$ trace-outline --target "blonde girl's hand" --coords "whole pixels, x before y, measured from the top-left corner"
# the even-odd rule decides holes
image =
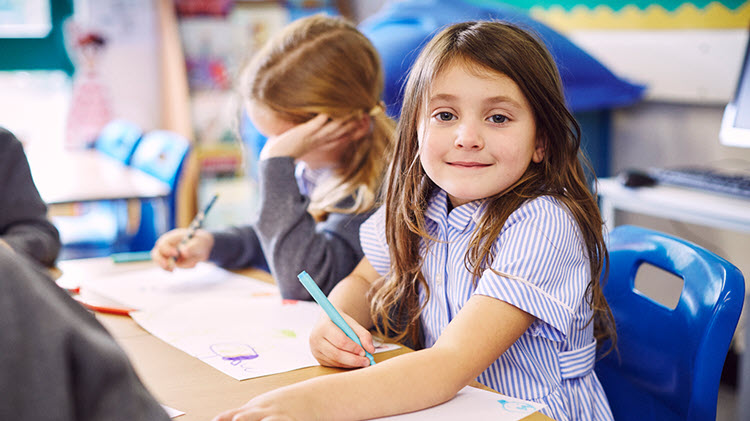
[[[277,136],[269,138],[260,153],[260,158],[265,159],[275,157],[290,157],[297,159],[313,150],[334,150],[342,145],[362,138],[370,130],[369,115],[358,118],[329,119],[328,115],[320,114],[306,122],[295,126]]]
[[[152,260],[160,267],[168,271],[172,271],[174,267],[189,268],[195,267],[198,262],[207,261],[213,247],[214,241],[213,235],[207,231],[200,229],[196,230],[194,236],[186,244],[180,244],[188,233],[188,230],[184,228],[179,228],[170,231],[162,235],[156,242],[154,247],[151,251]]]
[[[365,355],[365,350],[373,354],[375,350],[371,333],[346,314],[341,312],[342,317],[358,336],[363,346],[362,348],[353,341],[325,315],[321,316],[312,331],[309,340],[311,352],[321,365],[326,366],[347,368],[366,367],[370,365],[370,361]]]

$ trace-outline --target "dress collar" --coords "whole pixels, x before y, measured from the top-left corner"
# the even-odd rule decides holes
[[[448,214],[448,198],[446,192],[441,189],[437,189],[430,200],[425,213],[426,218],[430,219],[438,223],[446,220],[452,227],[462,233],[472,226],[471,222],[477,223],[487,205],[487,201],[483,199],[473,201],[453,209]]]

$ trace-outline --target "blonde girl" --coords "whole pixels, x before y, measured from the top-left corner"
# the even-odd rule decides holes
[[[294,21],[270,40],[253,58],[243,70],[240,88],[248,115],[256,128],[268,139],[259,156],[260,211],[257,221],[250,226],[240,226],[214,232],[199,230],[191,241],[184,245],[179,244],[186,231],[178,228],[163,235],[152,250],[153,259],[165,269],[171,270],[174,257],[178,267],[193,267],[200,261],[209,260],[228,268],[268,265],[285,299],[312,299],[295,278],[300,271],[307,270],[326,292],[351,271],[363,255],[358,237],[359,225],[370,216],[380,189],[392,144],[395,124],[385,113],[380,97],[383,89],[383,76],[379,56],[370,41],[349,22],[339,18],[318,15]]]
[[[502,22],[465,22],[447,28],[427,44],[409,74],[384,204],[360,229],[365,256],[353,273],[338,284],[329,296],[360,337],[365,350],[373,352],[371,328],[413,345],[417,350],[362,369],[306,381],[258,396],[240,408],[221,415],[216,420],[313,419],[366,419],[423,409],[446,401],[474,380],[512,397],[545,403],[544,413],[557,420],[612,420],[606,397],[593,370],[598,338],[613,337],[613,321],[599,283],[607,251],[602,236],[602,222],[579,160],[580,129],[565,105],[557,68],[543,44],[526,31]],[[321,318],[309,339],[313,353],[324,366],[364,367],[369,365],[363,349],[352,342],[326,318]]]

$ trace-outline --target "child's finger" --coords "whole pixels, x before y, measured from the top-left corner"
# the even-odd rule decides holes
[[[321,364],[326,365],[340,367],[361,367],[369,365],[369,361],[365,356],[364,350],[352,340],[326,316],[322,316],[310,337],[309,342],[312,353]],[[361,329],[361,326],[344,313],[342,315],[350,326],[355,326]]]
[[[342,350],[330,342],[325,341],[313,349],[313,355],[322,365],[327,366],[346,368],[353,368],[369,366],[370,364],[368,358],[357,354]],[[362,349],[357,346],[358,349]]]
[[[338,121],[338,124],[332,125],[328,134],[329,137],[336,138],[355,131],[358,125],[358,120],[350,118]]]
[[[150,252],[153,261],[160,267],[165,270],[171,271],[172,267],[170,258],[174,256],[175,258],[177,255],[177,250],[172,246],[164,241],[157,241],[154,248]]]
[[[155,248],[151,250],[150,254],[153,262],[154,262],[161,268],[165,270],[168,270],[167,259],[157,248]]]
[[[338,131],[340,128],[340,122],[336,121],[333,121],[328,123],[324,126],[320,128],[320,130],[316,131],[314,136],[311,141],[319,146],[323,146],[327,145],[330,141],[338,137]]]
[[[359,338],[362,344],[362,348],[371,354],[375,352],[375,349],[373,341],[372,335],[367,329],[357,324],[353,326],[353,329]]]
[[[320,144],[318,147],[322,149],[334,149],[339,147],[341,143],[346,143],[359,138],[365,134],[357,136],[358,124],[354,121],[350,121],[332,131],[318,133]]]
[[[340,329],[337,328],[338,332],[334,331],[336,333],[327,337],[327,338],[330,343],[338,349],[353,354],[361,356],[365,356],[364,349],[357,344],[351,339]]]
[[[322,130],[328,123],[330,117],[326,114],[319,114],[314,117],[301,125],[309,130],[313,131],[317,131]]]

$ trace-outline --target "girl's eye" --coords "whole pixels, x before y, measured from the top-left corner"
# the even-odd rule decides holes
[[[454,116],[452,113],[444,111],[445,112],[439,112],[436,116],[437,119],[441,121],[448,121],[452,120]]]
[[[504,123],[508,121],[508,119],[506,116],[498,114],[494,115],[489,118],[492,123],[500,124]]]

